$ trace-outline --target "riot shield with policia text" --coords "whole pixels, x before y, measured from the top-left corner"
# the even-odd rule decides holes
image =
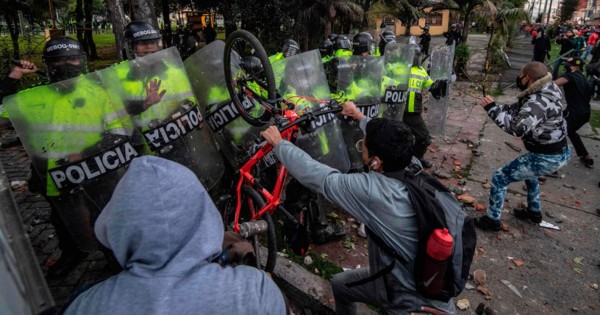
[[[224,173],[224,166],[213,140],[210,128],[206,128],[206,123],[194,94],[186,71],[176,48],[173,47],[115,65],[99,72],[106,86],[112,91],[111,95],[115,104],[122,104],[123,108],[131,117],[136,131],[133,136],[143,154],[156,155],[179,163],[189,168],[194,172],[206,189],[212,188]]]
[[[280,82],[278,91],[285,101],[286,106],[293,106],[299,114],[315,110],[330,104],[330,92],[319,50],[312,50],[292,56],[276,62],[284,69],[284,73],[275,73],[276,82]],[[341,129],[340,122],[336,114],[331,114],[319,116],[310,125],[302,129],[295,144],[316,160],[344,172],[349,170],[350,164]]]
[[[353,101],[361,112],[366,116],[373,118],[379,116],[379,108],[381,89],[381,84],[383,65],[383,58],[378,56],[353,56],[345,58],[334,58],[331,63],[337,67],[337,75],[330,73],[330,87],[335,84],[336,93],[332,92],[332,97],[337,98],[341,101]],[[364,136],[358,125],[358,122],[349,117],[342,118],[342,131],[346,145],[351,164],[351,170],[357,171],[363,169],[363,163],[361,153],[358,151],[357,146]],[[332,79],[333,75],[337,77],[337,80]]]
[[[433,89],[439,90],[439,92],[435,93],[437,97],[430,97],[427,107],[427,112],[425,117],[430,133],[434,135],[445,136],[446,118],[448,110],[448,105],[450,90],[450,85],[452,81],[454,50],[454,44],[450,46],[440,46],[433,50],[431,58],[430,78],[436,82],[430,89],[433,95]]]
[[[415,46],[393,42],[390,42],[385,46],[385,50],[381,90],[382,94],[378,117],[383,117],[402,121],[403,116],[408,96],[408,86],[413,59],[415,52]]]
[[[261,128],[251,126],[241,117],[237,108],[231,100],[226,86],[223,61],[225,42],[217,40],[202,48],[187,59],[184,64],[189,76],[191,84],[202,110],[205,114],[205,121],[212,131],[213,136],[219,148],[230,164],[235,168],[239,168],[246,162],[252,148],[256,146],[257,141],[261,141],[260,133],[266,126]],[[277,162],[274,158],[268,160],[271,165]],[[240,62],[232,62],[232,66],[237,66]],[[240,69],[236,69],[232,72],[242,71]],[[251,106],[250,101],[245,103]]]
[[[22,91],[4,99],[4,103],[14,125],[31,160],[35,173],[29,189],[46,195],[54,205],[79,248],[86,251],[94,250],[97,244],[93,233],[93,223],[110,198],[119,179],[125,171],[124,167],[134,158],[139,155],[129,137],[132,132],[132,125],[129,116],[112,104],[106,88],[95,72],[71,79]]]

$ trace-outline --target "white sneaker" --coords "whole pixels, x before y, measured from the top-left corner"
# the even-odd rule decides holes
[[[358,229],[358,235],[364,238],[368,237],[367,236],[365,228],[365,225],[361,223]]]

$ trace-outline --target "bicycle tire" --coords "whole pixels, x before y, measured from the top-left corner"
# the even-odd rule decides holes
[[[271,117],[270,105],[260,104],[267,109],[258,117],[254,117],[249,110],[244,107],[242,97],[243,99],[242,91],[236,90],[235,86],[238,86],[238,82],[234,79],[231,66],[232,58],[232,54],[236,45],[243,44],[245,41],[249,46],[253,56],[257,57],[261,63],[264,74],[264,79],[268,95],[268,99],[276,99],[276,89],[273,71],[267,55],[260,41],[250,32],[243,30],[235,30],[227,39],[224,51],[224,57],[225,77],[226,83],[231,99],[238,110],[242,118],[251,125],[259,127],[267,124]],[[240,59],[245,56],[239,56]]]
[[[256,265],[257,268],[262,269],[266,272],[273,272],[276,264],[277,254],[277,245],[275,227],[270,213],[266,212],[262,217],[267,223],[267,229],[266,233],[267,241],[267,260],[264,268],[262,268],[259,257],[260,257],[258,245],[258,241],[256,239],[253,243],[254,249],[256,253],[257,260]],[[255,190],[249,186],[245,185],[242,187],[243,191],[247,196],[251,198],[257,208],[262,208],[265,203],[261,195]]]

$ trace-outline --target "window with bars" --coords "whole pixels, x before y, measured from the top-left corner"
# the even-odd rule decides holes
[[[434,13],[429,13],[427,17],[426,18],[426,24],[432,26],[441,26],[442,24],[442,19],[443,15],[441,13],[433,12]]]

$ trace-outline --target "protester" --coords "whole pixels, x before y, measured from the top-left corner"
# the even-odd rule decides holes
[[[586,79],[581,71],[585,63],[581,58],[576,57],[568,59],[567,72],[553,83],[559,86],[562,86],[564,91],[567,104],[565,114],[565,118],[567,126],[567,133],[580,160],[586,167],[593,168],[594,161],[588,152],[583,142],[577,132],[580,128],[590,120],[591,111],[590,102],[593,92],[593,87]]]
[[[560,34],[557,38],[555,42],[561,46],[559,53],[559,56],[565,57],[568,52],[570,55],[574,53],[575,46],[575,42],[573,39],[573,32],[569,30],[564,35]],[[554,79],[558,78],[558,74],[559,68],[564,59],[561,58],[557,58],[553,66],[552,78]]]
[[[449,46],[453,44],[457,45],[461,43],[462,39],[462,37],[461,33],[457,30],[457,26],[456,24],[452,24],[451,26],[451,30],[449,32],[445,32],[444,31],[443,36],[447,38],[445,44]]]
[[[38,68],[32,62],[25,60],[20,60],[17,64],[13,65],[11,72],[4,78],[0,82],[0,101],[5,97],[12,94],[16,93],[18,89],[20,81],[25,75],[32,74],[38,71]]]
[[[532,61],[536,61],[543,62],[545,61],[546,56],[548,56],[551,49],[551,45],[549,37],[545,33],[543,29],[540,29],[537,34],[537,36],[532,39],[531,43],[534,45]]]
[[[132,161],[127,172],[119,183],[110,201],[98,218],[94,230],[99,241],[112,250],[123,271],[83,291],[67,308],[65,314],[225,314],[286,314],[286,304],[282,293],[266,273],[250,266],[224,267],[212,262],[221,252],[224,230],[220,214],[194,173],[182,165],[165,159],[151,156],[143,156]]]
[[[497,105],[491,96],[486,96],[481,100],[481,104],[498,126],[509,134],[521,138],[526,148],[529,152],[521,156],[494,172],[492,182],[487,213],[475,220],[475,225],[484,230],[498,231],[502,228],[500,219],[508,184],[522,180],[526,182],[528,196],[527,201],[527,209],[515,209],[514,214],[517,218],[532,221],[539,224],[542,220],[538,176],[556,171],[567,163],[570,157],[570,150],[566,142],[566,123],[563,117],[565,106],[561,103],[562,93],[556,84],[551,81],[551,73],[547,73],[546,66],[539,62],[531,62],[523,66],[516,81],[518,88],[523,91],[518,95],[518,102],[510,105]]]
[[[583,56],[583,58],[585,61],[590,54],[592,49],[595,47],[597,39],[599,35],[596,31],[594,27],[591,27],[589,31],[591,33],[588,37],[587,39],[587,43],[586,50]]]
[[[407,188],[401,181],[385,176],[381,173],[402,170],[411,163],[421,170],[418,160],[412,158],[412,146],[414,139],[409,128],[402,122],[385,119],[370,119],[365,117],[353,103],[346,103],[341,114],[358,120],[361,128],[366,134],[361,147],[363,162],[370,171],[363,173],[343,174],[332,168],[315,161],[307,154],[289,142],[282,140],[281,135],[275,126],[270,127],[262,133],[266,141],[275,147],[274,151],[279,160],[300,183],[316,191],[341,207],[358,220],[365,223],[368,228],[387,243],[408,261],[415,260],[417,247],[417,230],[415,213],[411,206]],[[398,314],[421,310],[422,305],[453,313],[455,309],[452,299],[446,303],[425,298],[416,293],[412,265],[396,264],[391,272],[377,279],[349,287],[347,283],[367,278],[391,263],[395,259],[388,255],[369,237],[368,251],[369,255],[369,266],[348,271],[335,275],[332,280],[332,284],[337,314],[357,314],[357,302],[377,305],[384,314]]]

